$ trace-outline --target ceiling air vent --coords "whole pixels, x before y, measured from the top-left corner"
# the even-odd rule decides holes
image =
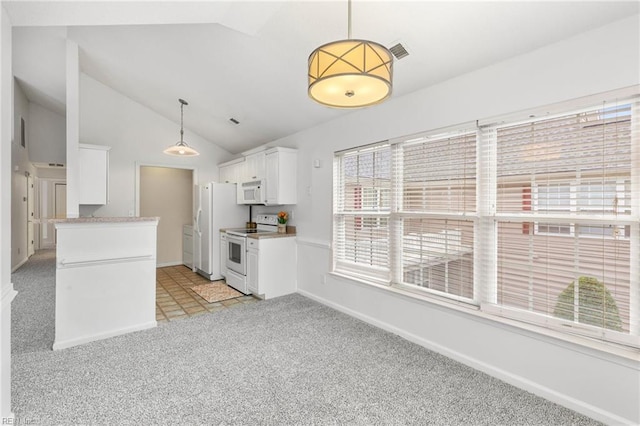
[[[406,49],[401,43],[398,43],[393,46],[389,48],[389,49],[396,59],[401,59],[409,55],[409,53]]]

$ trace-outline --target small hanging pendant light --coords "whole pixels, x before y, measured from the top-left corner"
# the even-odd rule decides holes
[[[180,141],[173,145],[163,151],[166,154],[176,156],[196,156],[200,154],[194,149],[188,146],[186,142],[184,142],[183,137],[184,132],[183,127],[183,109],[184,105],[189,105],[186,101],[182,99],[178,99],[181,105],[181,120],[180,137]]]
[[[361,108],[379,103],[390,97],[392,91],[393,57],[391,52],[385,47],[375,42],[364,40],[351,39],[351,0],[348,0],[348,38],[323,45],[314,50],[309,57],[308,64],[308,94],[314,101],[327,106],[337,108]]]

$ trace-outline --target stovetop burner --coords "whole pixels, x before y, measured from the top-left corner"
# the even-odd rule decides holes
[[[263,233],[273,233],[277,232],[277,215],[273,214],[261,214],[256,216],[256,221],[257,228],[246,228],[228,229],[226,232],[231,235],[242,236],[246,236],[250,234]]]

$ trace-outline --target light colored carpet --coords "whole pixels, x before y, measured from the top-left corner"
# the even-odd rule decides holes
[[[350,425],[596,425],[594,421],[425,349],[297,294],[173,322],[156,328],[54,352],[50,350],[53,324],[51,290],[54,274],[41,274],[31,278],[30,270],[40,270],[43,262],[51,272],[53,261],[37,257],[12,279],[23,301],[14,305],[14,342],[20,342],[13,355],[12,386],[13,410],[18,419],[41,425],[211,425],[226,424],[267,425],[309,424]],[[40,342],[21,343],[32,338]]]
[[[211,283],[203,284],[191,287],[192,290],[209,303],[222,301],[242,296],[244,295],[223,282],[213,282]]]

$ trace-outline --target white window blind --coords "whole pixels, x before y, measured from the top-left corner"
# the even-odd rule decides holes
[[[336,271],[372,279],[376,281],[388,282],[390,278],[389,270],[389,223],[390,201],[390,149],[388,144],[380,144],[340,153],[335,157],[334,176],[334,267]]]
[[[476,131],[469,133],[456,134],[437,138],[425,138],[421,141],[402,144],[398,145],[396,159],[397,165],[396,169],[401,176],[403,196],[402,211],[407,212],[450,213],[457,214],[472,213],[476,211]]]
[[[397,259],[392,263],[402,270],[397,276],[397,283],[414,290],[427,291],[442,296],[470,301],[474,298],[473,268],[474,262],[474,223],[476,208],[476,129],[470,132],[454,132],[450,134],[413,139],[394,145],[394,174],[398,180],[398,196],[397,219],[400,235],[398,249],[392,252]]]
[[[640,348],[640,103],[637,98],[525,121],[487,125],[477,128],[403,138],[386,143],[336,153],[334,167],[334,270],[343,274],[396,287],[407,292],[459,304],[479,306],[483,312],[569,333]]]
[[[564,328],[571,327],[575,332],[596,335],[629,334],[632,329],[637,333],[637,320],[631,316],[631,292],[638,287],[638,277],[632,277],[632,262],[639,262],[631,257],[631,237],[638,238],[637,221],[632,221],[630,181],[637,164],[632,164],[632,103],[607,105],[556,117],[499,127],[497,132],[497,305],[510,308],[502,313],[527,319],[523,313],[535,314],[530,320]]]

